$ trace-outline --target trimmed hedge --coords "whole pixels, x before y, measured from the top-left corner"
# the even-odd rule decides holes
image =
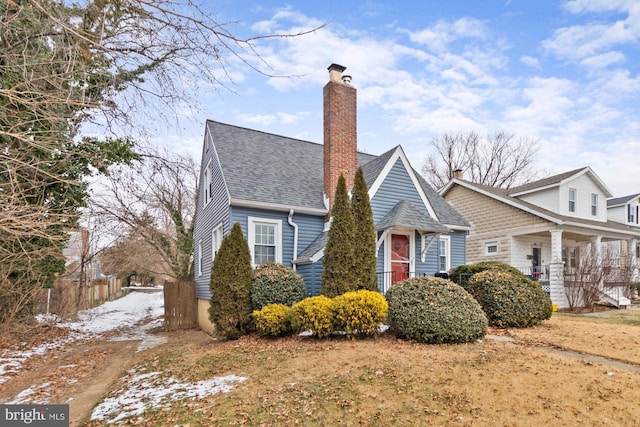
[[[450,270],[449,277],[453,282],[464,286],[464,281],[460,282],[460,275],[473,275],[480,272],[492,269],[511,273],[514,275],[527,280],[529,278],[516,268],[505,263],[494,261],[489,261],[487,262],[482,262],[474,264],[460,265]]]
[[[478,302],[460,286],[448,280],[432,277],[411,278],[396,284],[385,294],[389,305],[388,321],[391,329],[398,337],[426,343],[459,343],[472,341],[484,337],[487,326],[487,319]]]
[[[332,314],[331,307],[333,303],[332,299],[322,295],[319,296],[309,297],[292,305],[292,326],[294,331],[299,332],[310,331],[314,337],[322,338],[330,335],[333,330]]]
[[[275,337],[287,335],[291,334],[293,331],[291,324],[292,314],[292,310],[289,306],[281,304],[270,304],[259,310],[255,310],[252,315],[255,322],[257,332],[262,336]]]
[[[284,265],[276,263],[268,263],[257,266],[253,272],[251,288],[251,301],[253,310],[259,310],[270,304],[281,304],[289,306],[304,299],[306,295],[306,287],[303,278],[297,273],[290,268]]]
[[[331,308],[334,330],[339,331],[343,331],[353,336],[362,335],[376,335],[382,323],[387,318],[388,308],[388,304],[384,296],[378,292],[366,290],[360,290],[345,293],[334,298]]]
[[[489,321],[489,325],[500,328],[517,327],[529,327],[551,317],[552,311],[552,306],[550,298],[542,289],[540,285],[529,280],[521,274],[517,275],[510,272],[492,269],[474,274],[464,286],[464,287],[478,302],[482,307]]]

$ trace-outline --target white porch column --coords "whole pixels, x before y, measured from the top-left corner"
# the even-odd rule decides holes
[[[568,308],[569,304],[564,291],[564,267],[562,259],[562,230],[550,230],[551,238],[551,258],[549,279],[550,289],[550,295],[552,302],[560,308]]]
[[[638,265],[638,259],[636,256],[636,247],[638,243],[637,239],[631,239],[627,241],[627,257],[629,261],[627,262],[628,266],[631,270],[628,277],[633,281],[638,281],[640,278],[640,274],[638,270],[639,266]]]

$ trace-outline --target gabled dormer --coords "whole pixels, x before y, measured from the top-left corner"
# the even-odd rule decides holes
[[[510,196],[540,207],[560,215],[603,222],[607,222],[607,206],[605,201],[613,195],[608,188],[589,166],[553,176],[510,189],[506,192]]]
[[[640,193],[621,197],[608,199],[607,204],[608,219],[617,222],[631,226],[640,227]]]

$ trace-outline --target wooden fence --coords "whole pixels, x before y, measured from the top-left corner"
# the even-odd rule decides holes
[[[196,287],[194,282],[169,282],[164,285],[164,310],[165,330],[169,331],[196,328],[198,326],[197,319]]]

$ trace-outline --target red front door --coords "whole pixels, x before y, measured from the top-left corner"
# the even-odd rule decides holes
[[[410,241],[409,236],[400,234],[391,234],[391,276],[390,285],[392,286],[397,282],[409,278],[410,268]]]

